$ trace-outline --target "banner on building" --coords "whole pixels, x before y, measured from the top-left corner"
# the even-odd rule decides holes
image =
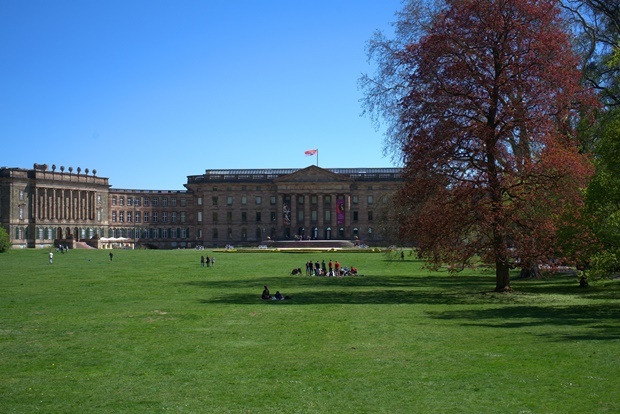
[[[337,214],[337,224],[340,225],[345,224],[345,202],[344,198],[338,198],[336,202]]]

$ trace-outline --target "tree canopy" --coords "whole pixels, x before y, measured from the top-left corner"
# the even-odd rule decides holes
[[[563,257],[557,246],[558,231],[564,219],[577,212],[582,202],[582,192],[592,171],[589,159],[580,153],[575,136],[575,127],[584,107],[595,106],[593,95],[580,84],[579,58],[573,51],[558,2],[551,0],[453,0],[437,5],[411,31],[412,11],[420,15],[425,10],[410,3],[400,16],[395,41],[375,36],[370,55],[378,61],[377,76],[362,79],[366,94],[366,109],[388,121],[389,143],[400,151],[405,171],[405,184],[398,197],[402,239],[416,242],[422,255],[435,265],[446,263],[458,270],[476,256],[496,266],[496,291],[510,290],[509,269],[524,261],[549,262]]]
[[[10,239],[8,234],[4,228],[0,226],[0,254],[9,250],[11,245],[10,243]]]

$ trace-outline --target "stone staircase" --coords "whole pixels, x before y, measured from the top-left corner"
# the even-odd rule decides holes
[[[347,240],[281,240],[277,241],[267,241],[262,244],[272,248],[306,249],[309,248],[320,249],[343,248],[351,248],[355,247],[351,241]]]

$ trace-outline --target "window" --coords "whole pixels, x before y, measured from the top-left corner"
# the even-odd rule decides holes
[[[172,212],[171,215],[171,222],[175,223],[177,220],[177,214],[176,212]],[[202,219],[198,220],[201,221],[201,220]],[[198,212],[201,213],[203,212]],[[201,215],[200,217],[202,217]]]
[[[271,196],[270,199],[270,203],[271,205],[275,205],[276,203],[276,196]]]
[[[157,207],[159,204],[159,199],[156,197],[155,196],[152,200],[152,206]]]
[[[355,195],[353,196],[352,197],[352,203],[354,204],[358,204],[359,202],[359,196]]]
[[[270,221],[272,222],[276,222],[277,218],[277,216],[276,212],[272,211],[271,213],[270,211]]]
[[[218,198],[217,196],[213,196],[212,199],[212,204],[213,206],[217,206],[218,204]]]
[[[162,205],[163,207],[167,207],[168,205],[168,201],[167,197],[162,197]]]
[[[367,203],[369,204],[373,204],[373,196],[371,195],[370,194],[367,198]]]
[[[97,197],[97,204],[100,205],[102,204],[102,198],[100,194],[98,194]]]
[[[242,196],[241,199],[241,203],[242,205],[246,205],[247,203],[247,198],[246,196]]]
[[[218,221],[218,212],[212,212],[212,221],[213,223],[217,223]]]
[[[318,214],[316,210],[312,210],[311,213],[311,221],[313,222],[317,222],[317,220]]]
[[[112,214],[112,222],[116,222],[117,220],[117,215],[116,211],[113,211]]]
[[[384,203],[384,204],[388,202],[388,197],[384,195],[381,199],[382,203]]]
[[[119,204],[120,206],[124,206],[125,197],[124,199],[124,197],[120,197],[119,200]]]
[[[118,197],[114,196],[112,198],[112,205],[115,206],[117,205],[117,198]]]
[[[353,211],[353,221],[358,221],[359,217],[358,211]]]
[[[152,221],[154,222],[158,222],[159,220],[158,212],[153,212],[152,215]]]
[[[181,221],[183,224],[186,220],[186,212],[182,212],[180,213],[181,215]]]
[[[228,196],[227,199],[227,204],[228,206],[232,206],[233,204],[233,198],[232,196]]]
[[[143,200],[143,205],[145,206],[149,206],[150,204],[150,198],[148,197],[144,197]]]
[[[136,197],[134,201],[134,205],[136,206],[140,206],[140,197]]]
[[[231,224],[232,222],[232,212],[228,211],[230,212],[227,212],[226,216],[226,220],[227,224]]]
[[[135,215],[135,222],[138,223],[140,222],[140,212],[136,212]]]
[[[149,212],[144,212],[144,222],[149,222]]]
[[[261,212],[256,212],[256,222],[261,222]]]
[[[162,211],[162,222],[167,222],[168,220],[168,213],[164,211],[163,213]]]
[[[304,220],[304,211],[302,210],[298,210],[297,213],[297,221],[299,222],[303,222]]]
[[[24,190],[20,190],[19,195],[19,200],[24,200],[25,194],[24,195]]]
[[[304,204],[304,198],[306,198],[302,195],[298,195],[297,199],[297,203],[300,204]]]
[[[133,199],[132,197],[128,197],[127,200],[127,206],[132,206],[133,204]]]
[[[324,213],[324,219],[326,223],[330,223],[331,221],[331,211],[327,210],[325,210]]]
[[[171,197],[170,202],[172,207],[176,207],[177,203],[177,199],[175,197]],[[200,199],[201,201],[201,198]]]
[[[19,220],[23,220],[24,218],[24,207],[20,206],[19,209]]]
[[[312,195],[311,198],[311,204],[316,204],[318,203],[318,199],[317,195]]]
[[[247,212],[241,212],[241,222],[243,223],[247,223]]]
[[[368,211],[368,221],[372,221],[373,219],[373,213],[372,211]]]
[[[197,220],[198,222],[202,222],[202,213],[203,212],[199,211],[197,213]],[[177,221],[176,220],[175,214],[177,213],[172,213],[173,215],[173,220],[174,218],[173,222]]]
[[[185,198],[181,198],[180,201],[180,205],[181,207],[185,207],[186,205],[186,200]]]
[[[129,211],[127,213],[127,221],[128,223],[132,222],[132,213],[133,212]]]
[[[198,205],[202,205],[203,201],[202,202],[202,197],[198,197],[197,199],[197,203]],[[175,204],[173,205],[176,205],[176,200],[175,198]]]
[[[260,196],[256,196],[256,205],[261,205],[262,203],[262,197]]]
[[[326,205],[330,205],[331,203],[331,196],[327,195],[324,198],[324,204]]]

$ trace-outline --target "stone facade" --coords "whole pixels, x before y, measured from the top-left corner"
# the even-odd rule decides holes
[[[108,225],[108,200],[109,188],[108,179],[72,171],[57,171],[39,167],[35,163],[35,168],[29,170],[16,168],[0,168],[0,223],[7,231],[14,247],[45,247],[56,244],[72,244],[77,240],[91,238],[104,232]]]
[[[382,242],[379,228],[379,218],[390,205],[391,198],[402,182],[399,169],[393,168],[371,169],[324,169],[314,166],[298,170],[207,170],[204,175],[188,177],[187,188],[196,196],[196,220],[197,240],[207,246],[215,246],[234,242],[256,244],[271,240],[292,240],[296,239],[325,240],[357,240],[368,243]]]
[[[0,168],[0,223],[8,232],[14,247],[43,247],[61,244],[72,246],[79,241],[87,243],[94,238],[120,237],[130,239],[138,246],[161,248],[222,247],[229,244],[256,245],[272,240],[348,240],[371,244],[384,242],[380,219],[389,211],[392,196],[402,183],[401,170],[397,168],[354,169],[325,169],[314,166],[301,169],[207,170],[202,175],[189,176],[184,191],[114,189],[109,186],[108,179],[92,175],[52,170],[35,164],[34,169]]]
[[[109,200],[109,212],[110,210],[108,237],[121,237],[133,239],[137,245],[154,248],[184,248],[196,246],[194,210],[194,195],[188,191],[148,190],[110,189]]]

